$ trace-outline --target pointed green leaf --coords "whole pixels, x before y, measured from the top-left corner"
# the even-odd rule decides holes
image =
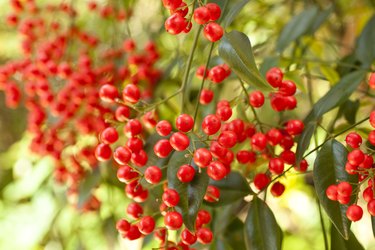
[[[315,19],[319,11],[319,9],[315,6],[311,8],[304,11],[298,15],[294,17],[286,24],[281,33],[277,42],[276,49],[281,52],[290,44],[305,34],[313,27]]]
[[[249,1],[250,0],[243,0],[239,2],[234,4],[234,5],[230,7],[228,13],[225,13],[224,18],[222,24],[223,27],[225,28],[229,26],[233,21],[235,18]]]
[[[330,219],[339,232],[345,239],[349,239],[350,223],[346,216],[346,212],[348,205],[342,205],[336,201],[329,200],[326,195],[326,190],[330,185],[335,184],[339,181],[346,181],[350,183],[355,183],[358,181],[354,175],[350,175],[346,172],[345,167],[348,151],[343,145],[336,140],[333,139],[326,142],[318,154],[314,164],[313,176],[316,192],[322,206]],[[352,197],[351,203],[353,202],[355,197]]]
[[[247,216],[245,223],[245,241],[247,249],[256,250],[267,250],[272,249],[274,250],[281,249],[282,241],[283,234],[279,226],[276,221],[275,217],[273,213],[265,202],[255,196],[254,195],[254,199],[251,201]]]
[[[344,239],[339,233],[334,226],[331,226],[331,250],[364,250],[364,248],[357,239],[354,234],[350,231],[349,234],[349,239],[347,240]]]
[[[353,125],[356,121],[356,115],[360,106],[360,101],[358,100],[353,101],[349,100],[348,99],[345,103],[340,106],[340,108],[339,112],[341,112],[341,116],[343,114],[348,123]]]
[[[232,203],[235,201],[239,200],[252,193],[248,183],[241,173],[234,171],[232,171],[229,175],[222,180],[216,181],[210,180],[210,184],[215,186],[220,189],[220,198],[218,202],[212,203],[206,203],[207,205],[214,206],[221,206]]]
[[[180,200],[178,206],[176,207],[177,211],[181,213],[183,217],[185,226],[191,231],[195,231],[195,222],[197,215],[199,209],[202,203],[208,184],[209,178],[204,169],[199,173],[196,174],[193,180],[189,183],[183,183],[178,180],[177,175],[178,170],[181,165],[190,163],[190,158],[185,157],[186,152],[174,152],[168,164],[167,175],[168,183],[168,187],[174,189],[178,192],[180,196]]]
[[[345,76],[322,97],[318,102],[314,104],[313,108],[304,121],[305,124],[308,124],[299,139],[296,153],[297,159],[298,163],[302,158],[309,145],[315,129],[317,121],[326,113],[331,110],[343,104],[357,88],[366,75],[366,71],[355,71]]]
[[[249,39],[244,33],[237,31],[232,31],[229,33],[225,34],[220,43],[219,48],[219,54],[237,75],[240,78],[249,84],[253,85],[259,89],[266,90],[271,90],[271,88],[260,74],[255,62],[251,44]]]
[[[373,216],[371,216],[371,221],[372,227],[373,235],[375,238],[375,217]]]
[[[361,33],[357,41],[357,45],[355,53],[358,60],[359,59],[366,67],[370,66],[375,59],[375,28],[374,30],[375,24],[375,14],[368,22]]]

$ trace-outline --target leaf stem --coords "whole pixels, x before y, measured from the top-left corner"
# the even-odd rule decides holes
[[[325,250],[328,250],[329,249],[328,244],[327,234],[323,218],[323,216],[319,200],[317,199],[316,198],[319,214],[320,218],[320,222],[322,230],[322,232],[324,240],[324,244]]]

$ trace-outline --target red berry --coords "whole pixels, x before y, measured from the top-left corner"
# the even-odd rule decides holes
[[[179,8],[174,8],[170,9],[170,13],[171,15],[176,13],[182,16],[183,17],[185,17],[188,13],[189,9],[186,3],[185,2],[181,2],[181,4],[177,7]]]
[[[267,71],[266,75],[266,79],[269,84],[273,87],[275,88],[280,86],[283,78],[283,74],[280,68],[272,68],[271,69]]]
[[[370,114],[369,120],[370,124],[374,129],[375,127],[375,111],[372,111]]]
[[[212,160],[212,156],[210,151],[208,149],[204,148],[198,148],[194,153],[194,154],[193,158],[196,165],[202,168],[207,167]]]
[[[185,164],[179,168],[179,169],[177,173],[177,178],[182,182],[187,183],[192,181],[195,175],[195,169],[191,165]]]
[[[302,160],[301,161],[299,167],[295,166],[295,168],[294,166],[295,170],[302,172],[305,172],[307,170],[308,166],[308,162],[304,159]]]
[[[338,202],[341,204],[349,204],[350,200],[350,196],[342,196],[338,195],[337,198]]]
[[[162,120],[157,123],[156,128],[157,133],[161,136],[167,136],[171,133],[172,129],[172,127],[170,123],[166,120]]]
[[[186,150],[189,146],[190,142],[189,137],[183,133],[179,132],[175,132],[177,133],[173,133],[169,140],[170,144],[174,149],[178,151],[182,151]]]
[[[207,89],[202,89],[200,96],[200,104],[205,105],[209,104],[213,100],[214,94],[215,93],[211,90]]]
[[[329,199],[333,201],[337,201],[338,200],[338,196],[337,187],[336,185],[330,185],[326,190],[326,195],[328,198]]]
[[[160,158],[164,158],[168,157],[168,156],[173,149],[171,145],[169,140],[165,139],[160,139],[154,146],[154,151],[155,155],[156,155]]]
[[[293,82],[289,80],[285,80],[287,81],[282,81],[279,87],[279,93],[284,96],[291,96],[295,94],[296,92],[296,84]]]
[[[368,81],[369,86],[371,89],[375,89],[375,73],[371,73]]]
[[[363,192],[363,197],[366,202],[368,202],[374,199],[374,197],[373,190],[371,186],[367,187]]]
[[[144,176],[147,182],[149,182],[151,184],[155,184],[159,183],[162,177],[162,172],[160,168],[156,166],[149,166],[145,171]]]
[[[99,91],[99,95],[102,101],[110,103],[114,103],[116,99],[117,98],[119,97],[119,93],[116,87],[112,85],[108,84],[106,84],[102,86]]]
[[[112,155],[112,151],[109,145],[107,144],[102,143],[98,145],[97,146],[95,150],[95,155],[98,161],[102,161],[102,162],[106,161],[110,159]]]
[[[206,4],[206,6],[207,10],[208,8],[210,19],[210,21],[215,21],[219,19],[221,15],[221,10],[220,6],[215,3],[210,3]]]
[[[265,98],[264,97],[263,93],[260,91],[255,91],[250,94],[249,95],[250,105],[256,108],[263,106]]]
[[[206,78],[207,78],[208,74],[210,70],[207,68],[206,70],[206,67],[202,65],[203,66],[199,66],[197,69],[196,74],[197,78],[201,79]]]
[[[218,181],[223,179],[227,174],[227,170],[223,163],[222,163],[219,161],[212,161],[207,168],[207,175],[214,180]]]
[[[113,156],[114,159],[118,164],[123,165],[127,164],[130,161],[131,157],[131,150],[126,147],[119,147],[115,149]]]
[[[283,173],[284,169],[284,164],[283,160],[282,160],[278,158],[273,158],[271,159],[270,159],[268,167],[271,173],[278,175]]]
[[[124,133],[129,137],[133,137],[138,135],[142,133],[142,125],[140,121],[136,119],[132,119],[128,121],[124,128]]]
[[[347,158],[349,163],[354,166],[358,166],[359,165],[364,161],[365,157],[363,152],[359,149],[356,149],[354,150],[348,154]]]
[[[364,161],[359,165],[359,168],[365,169],[369,169],[373,167],[372,166],[374,162],[374,161],[371,155],[365,155]]]
[[[207,23],[210,19],[210,14],[209,9],[204,6],[195,8],[193,16],[196,23],[201,24],[201,25]]]
[[[130,137],[132,138],[129,138],[126,144],[127,148],[131,150],[133,152],[131,153],[136,153],[143,149],[143,142],[140,138],[134,137]]]
[[[179,203],[180,197],[177,191],[173,189],[166,189],[163,194],[162,197],[163,202],[169,207],[174,207]]]
[[[280,143],[280,146],[285,150],[291,149],[293,147],[294,143],[294,141],[292,137],[288,135],[284,135]]]
[[[355,132],[352,132],[347,135],[345,141],[346,139],[346,142],[350,147],[355,148],[359,148],[359,147],[362,143],[362,138],[359,134]]]
[[[123,165],[125,166],[121,166],[117,171],[117,177],[120,182],[128,183],[135,180],[139,177],[139,174],[135,171],[129,166],[127,165]]]
[[[286,110],[287,106],[287,98],[279,94],[271,94],[270,97],[270,102],[272,109],[278,112],[280,112]]]
[[[180,33],[187,27],[187,23],[186,19],[177,13],[176,13],[172,15],[165,21],[165,28],[167,32],[173,35],[176,35]]]
[[[262,151],[266,148],[267,144],[267,139],[265,135],[261,133],[257,133],[253,135],[251,139],[251,145],[253,149],[254,150],[258,151]]]
[[[101,132],[99,137],[101,142],[107,144],[112,144],[118,140],[118,134],[116,129],[112,127],[108,127]]]
[[[153,232],[155,227],[155,221],[153,217],[149,216],[145,216],[139,221],[138,226],[139,230],[142,234],[147,235]]]
[[[206,210],[202,210],[204,209],[200,210],[199,211],[197,217],[197,219],[199,219],[201,223],[202,224],[206,224],[210,223],[211,219],[211,214]]]
[[[181,5],[182,1],[183,0],[163,0],[163,4],[165,8],[174,10],[175,9],[179,7]]]
[[[338,195],[343,196],[351,196],[352,192],[352,186],[347,182],[342,182],[337,185],[337,189]]]
[[[267,177],[269,176],[263,173],[259,173],[255,175],[254,180],[254,184],[257,189],[260,190],[264,189],[270,182],[271,181],[269,177]]]
[[[131,225],[128,221],[124,219],[120,219],[116,224],[116,229],[122,234],[127,233],[125,232],[129,231]]]
[[[232,131],[223,131],[219,136],[217,140],[220,145],[226,148],[231,148],[236,145],[237,141],[237,135]]]
[[[273,128],[269,130],[266,135],[268,143],[273,146],[275,146],[279,144],[283,138],[283,136],[279,129]]]
[[[214,83],[220,83],[225,80],[225,79],[227,76],[226,70],[220,65],[216,66],[215,66],[209,71],[208,76],[208,78]]]
[[[280,157],[286,164],[293,165],[295,164],[296,158],[295,153],[289,150],[287,150],[283,151],[280,155]]]
[[[302,133],[304,128],[304,125],[302,121],[300,120],[289,120],[287,123],[286,127],[286,131],[287,131],[289,135],[298,135]]]
[[[126,122],[130,116],[130,109],[126,106],[120,106],[116,109],[115,113],[115,117],[117,121],[122,122]]]
[[[363,211],[361,207],[357,205],[354,204],[354,205],[349,206],[346,213],[347,216],[350,221],[357,221],[361,219],[363,215]]]
[[[272,185],[271,190],[271,192],[274,197],[278,197],[282,195],[283,194],[285,190],[285,186],[281,183],[280,182],[276,182]]]
[[[221,39],[224,33],[224,31],[222,27],[219,24],[212,22],[206,25],[204,29],[204,35],[209,41],[214,42],[215,42]]]
[[[206,193],[204,197],[204,201],[205,200],[208,202],[217,202],[219,200],[220,194],[220,190],[216,187],[212,185],[209,185],[207,188]]]
[[[215,115],[208,115],[203,119],[202,126],[203,131],[208,135],[212,135],[219,131],[219,130],[221,126],[221,122],[219,117]]]
[[[138,151],[140,152],[132,153],[131,162],[137,166],[139,167],[143,167],[147,163],[148,159],[148,157],[147,153],[143,150]]]
[[[374,130],[370,132],[368,136],[368,140],[371,144],[375,146],[375,130]]]
[[[375,216],[375,199],[372,199],[369,203],[368,201],[367,208],[368,212],[372,215],[370,216]]]
[[[231,107],[225,106],[224,106],[217,108],[216,113],[216,114],[222,121],[226,121],[229,120],[232,115],[232,111]]]
[[[212,231],[207,228],[200,228],[197,232],[197,237],[198,241],[202,244],[210,244],[213,238],[213,236]]]
[[[177,118],[176,122],[176,126],[179,131],[183,132],[187,132],[193,129],[194,124],[194,120],[193,119],[190,115],[186,114],[182,114]]]
[[[124,101],[129,102],[133,104],[137,103],[139,100],[141,96],[141,94],[139,88],[134,84],[128,84],[124,89],[122,93]]]
[[[142,216],[143,212],[143,207],[138,204],[133,202],[129,204],[126,211],[128,215],[134,219],[138,219]]]
[[[183,223],[183,219],[181,214],[173,211],[174,212],[167,212],[165,216],[164,217],[164,223],[169,230],[177,230],[181,227]]]
[[[256,160],[256,154],[253,152],[251,151],[241,150],[237,152],[236,157],[238,162],[242,164],[251,163],[255,162]]]
[[[189,231],[188,229],[184,229],[181,233],[181,240],[184,244],[189,245],[191,245],[195,243],[197,239],[197,236]]]
[[[127,238],[129,240],[134,240],[139,239],[142,235],[137,226],[135,225],[131,225],[129,230],[124,234],[123,233],[123,237]]]

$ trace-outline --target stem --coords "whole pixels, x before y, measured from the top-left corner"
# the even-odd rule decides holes
[[[365,118],[354,124],[346,129],[345,129],[338,133],[332,136],[330,136],[321,144],[309,152],[305,155],[302,157],[304,158],[308,156],[319,149],[327,142],[331,139],[335,138],[343,134],[369,119],[369,116]]]
[[[195,108],[194,117],[194,123],[196,120],[200,104],[199,99],[200,101],[200,96],[203,89],[206,77],[205,78],[207,71],[208,67],[210,62],[213,50],[215,43],[212,43],[210,49],[209,53],[205,67],[204,74],[203,72],[203,77],[201,83],[201,84],[198,95]]]
[[[188,61],[186,65],[185,71],[182,84],[180,89],[182,93],[181,104],[181,113],[184,113],[185,103],[185,92],[189,76],[194,55],[198,42],[199,36],[201,32],[202,28],[202,26],[200,26],[195,35],[192,47],[189,54]]]
[[[317,200],[317,204],[320,218],[320,222],[322,230],[324,241],[325,250],[326,250],[330,249],[328,247],[328,241],[325,227],[324,223],[323,216],[321,209],[320,203],[318,199]]]

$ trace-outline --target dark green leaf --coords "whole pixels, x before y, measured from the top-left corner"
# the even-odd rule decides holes
[[[244,236],[244,223],[240,219],[236,217],[228,226],[225,232],[224,231],[224,236],[226,240],[226,242],[230,244],[230,246],[234,249],[246,249],[245,241]]]
[[[233,249],[229,243],[224,240],[223,240],[219,238],[215,238],[215,239],[210,246],[209,250],[233,250]]]
[[[375,217],[373,216],[371,216],[371,220],[372,228],[373,235],[375,238]]]
[[[99,167],[96,167],[93,171],[92,173],[88,174],[88,176],[80,183],[79,188],[79,192],[78,205],[77,203],[78,208],[82,208],[92,194],[92,190],[100,183],[101,178],[100,171]]]
[[[313,26],[319,11],[318,7],[315,6],[311,8],[304,11],[298,15],[294,17],[286,24],[281,33],[277,42],[276,49],[281,52],[291,43],[307,33],[307,32],[311,30]]]
[[[364,248],[357,239],[354,234],[350,231],[349,234],[349,239],[347,240],[344,239],[339,233],[334,226],[331,226],[331,250],[364,250]]]
[[[357,47],[355,52],[357,59],[361,61],[366,67],[370,66],[375,59],[375,14],[368,22],[364,28],[357,41]]]
[[[247,203],[243,200],[238,200],[238,201],[222,207],[214,209],[214,211],[212,225],[213,232],[215,235],[219,235],[223,233],[227,229],[229,224],[233,221],[241,210],[245,207]]]
[[[314,104],[313,108],[303,122],[307,125],[303,133],[301,134],[297,148],[297,163],[301,160],[303,155],[307,149],[309,145],[315,129],[317,121],[326,113],[331,110],[341,105],[346,101],[359,85],[364,78],[367,72],[361,71],[355,71],[345,76],[321,98],[318,102]]]
[[[229,10],[224,16],[225,16],[222,22],[222,26],[225,28],[229,26],[233,21],[235,18],[244,7],[249,1],[250,0],[243,0],[239,2],[230,7]]]
[[[176,176],[178,170],[181,165],[190,163],[190,158],[185,157],[186,152],[174,152],[168,164],[167,176],[168,182],[168,187],[174,189],[179,193],[180,197],[180,201],[176,209],[182,214],[184,221],[185,226],[191,231],[195,231],[195,222],[198,211],[202,203],[208,184],[209,179],[204,169],[203,169],[201,173],[195,175],[194,179],[189,183],[183,183],[178,180]]]
[[[244,177],[238,172],[232,171],[227,177],[220,181],[216,181],[210,180],[210,184],[215,186],[220,189],[220,197],[219,202],[211,203],[207,203],[207,205],[216,206],[222,206],[233,202],[243,198],[248,195],[252,193],[248,183]]]
[[[319,12],[315,18],[311,28],[310,27],[309,33],[312,34],[316,32],[323,23],[324,23],[331,13],[333,9],[333,5],[331,5],[331,6],[324,10]]]
[[[356,120],[356,115],[359,108],[360,104],[359,100],[354,101],[348,100],[345,103],[340,106],[340,110],[341,114],[343,114],[346,120],[351,124],[355,124]]]
[[[346,172],[345,167],[348,152],[344,145],[333,139],[326,142],[318,154],[314,164],[313,176],[316,192],[322,206],[325,210],[328,216],[341,235],[346,239],[349,239],[350,223],[346,216],[346,212],[348,205],[342,205],[336,201],[329,200],[326,195],[326,190],[330,185],[335,184],[339,181],[346,181],[350,183],[355,183],[358,181],[354,175],[350,175]],[[350,204],[354,201],[355,197],[353,196]]]
[[[260,89],[265,90],[271,90],[270,86],[266,82],[264,78],[260,74],[257,67],[255,62],[251,44],[249,38],[245,34],[238,31],[232,31],[229,33],[225,34],[220,43],[219,48],[219,54],[223,59],[231,68],[236,74],[236,75],[249,84],[255,86]]]
[[[245,223],[245,241],[247,249],[256,250],[267,250],[272,249],[274,250],[281,249],[282,241],[283,234],[279,226],[276,221],[275,217],[273,213],[267,205],[260,199],[255,196],[254,195],[254,199],[251,201],[247,216]]]
[[[305,124],[305,127],[303,132],[299,138],[298,141],[296,155],[296,160],[297,164],[301,161],[303,157],[305,152],[309,146],[311,139],[317,126],[317,124],[315,121],[311,121],[311,122]]]

